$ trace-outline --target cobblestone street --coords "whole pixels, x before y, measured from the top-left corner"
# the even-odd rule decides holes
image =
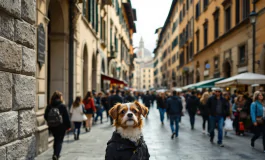
[[[180,126],[179,138],[173,140],[170,138],[171,134],[169,125],[169,121],[166,121],[164,126],[160,124],[159,113],[155,105],[151,110],[148,119],[145,120],[144,134],[146,142],[148,146],[151,157],[150,160],[238,160],[247,159],[245,160],[253,159],[260,160],[264,159],[264,153],[262,153],[262,140],[260,139],[256,141],[256,149],[252,149],[250,146],[250,138],[251,134],[248,134],[244,137],[240,136],[240,137],[234,135],[234,133],[228,133],[228,136],[224,138],[224,148],[220,148],[216,143],[216,138],[214,144],[211,144],[207,135],[202,134],[201,129],[201,117],[196,116],[196,123],[195,130],[190,130],[188,115],[186,114],[181,123]],[[82,130],[81,140],[75,142],[72,135],[66,136],[61,159],[64,160],[102,160],[104,159],[106,144],[110,138],[114,129],[104,119],[104,123],[95,125],[90,133],[86,133]],[[50,149],[37,158],[39,160],[49,160],[52,156],[52,149]]]

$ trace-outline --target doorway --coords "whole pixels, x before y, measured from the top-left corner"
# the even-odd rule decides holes
[[[98,91],[97,90],[97,59],[95,54],[94,53],[92,60],[92,90]]]
[[[83,52],[83,83],[82,87],[83,91],[83,97],[85,96],[88,90],[88,58],[87,45],[85,45]]]
[[[226,61],[224,64],[224,78],[228,78],[231,77],[231,63],[230,65],[229,61]]]
[[[59,91],[63,93],[64,100],[65,99],[67,99],[66,95],[65,85],[66,87],[66,72],[67,72],[66,68],[65,63],[67,52],[67,45],[68,47],[66,34],[64,32],[65,27],[64,26],[64,22],[63,13],[60,2],[58,1],[50,1],[48,12],[48,17],[50,21],[48,25],[48,39],[47,68],[47,103],[49,103],[49,100],[52,95],[54,91]]]

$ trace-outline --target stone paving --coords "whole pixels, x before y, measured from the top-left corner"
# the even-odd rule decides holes
[[[243,137],[234,136],[234,132],[228,133],[228,137],[224,137],[224,148],[219,147],[216,143],[217,139],[214,139],[215,143],[211,144],[207,135],[202,134],[201,129],[201,117],[196,117],[195,131],[190,129],[188,115],[184,116],[180,125],[179,137],[173,140],[170,138],[171,134],[168,120],[165,121],[165,125],[161,125],[159,118],[159,113],[155,106],[150,111],[149,117],[145,121],[144,134],[146,142],[148,146],[151,157],[150,160],[243,160],[264,160],[265,155],[262,151],[262,139],[256,140],[255,149],[250,148],[250,141],[251,133]],[[86,133],[82,129],[82,134],[79,141],[74,141],[72,135],[65,137],[65,141],[63,148],[61,160],[104,160],[106,144],[110,138],[114,130],[106,120],[105,118],[103,124],[96,124],[92,129],[90,133]],[[50,160],[52,156],[52,149],[50,149],[36,158],[38,160]]]

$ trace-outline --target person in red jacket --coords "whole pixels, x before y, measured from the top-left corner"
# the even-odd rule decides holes
[[[96,112],[96,108],[94,103],[94,99],[91,92],[87,92],[87,93],[83,101],[83,103],[85,107],[85,113],[87,117],[86,124],[86,132],[90,132],[92,125],[92,117],[94,112]]]

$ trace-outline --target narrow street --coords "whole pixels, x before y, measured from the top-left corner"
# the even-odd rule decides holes
[[[224,149],[218,146],[215,139],[213,145],[209,141],[209,137],[201,133],[201,117],[197,116],[196,121],[195,130],[190,130],[189,119],[187,114],[183,117],[178,138],[173,140],[170,138],[171,134],[168,120],[165,121],[165,125],[161,125],[159,118],[159,113],[155,105],[150,111],[149,117],[145,121],[144,134],[146,142],[148,146],[151,157],[150,160],[240,160],[244,159],[248,160],[251,159],[260,160],[264,159],[264,153],[262,153],[262,139],[256,140],[255,149],[250,148],[250,141],[251,133],[243,137],[234,136],[234,132],[228,133],[228,136],[224,138]],[[85,133],[83,128],[82,130],[82,134],[79,141],[74,141],[72,135],[65,137],[65,141],[63,145],[62,155],[61,160],[102,160],[104,159],[106,144],[110,138],[114,129],[110,125],[104,118],[104,123],[95,125],[90,133]],[[52,156],[52,149],[50,149],[36,158],[38,160],[50,160]]]

